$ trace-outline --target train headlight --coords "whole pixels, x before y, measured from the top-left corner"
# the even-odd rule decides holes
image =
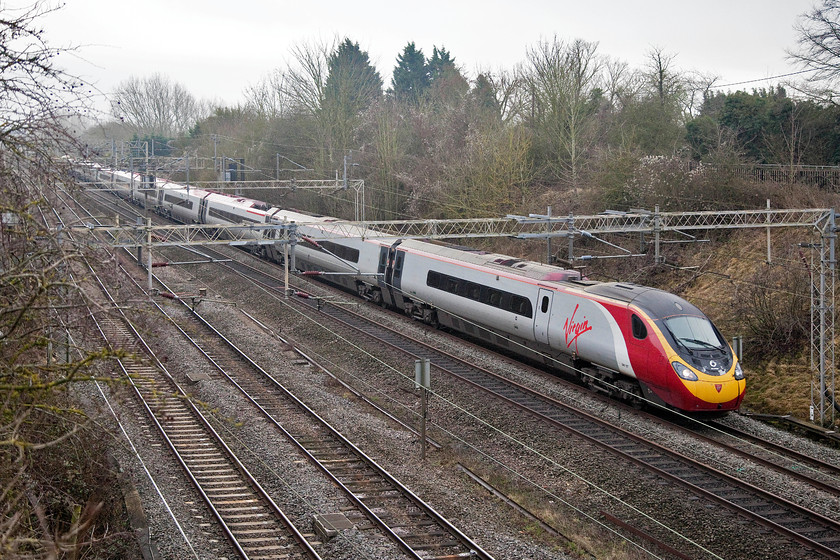
[[[742,369],[740,363],[737,363],[735,367],[734,376],[735,380],[743,380],[745,377]]]
[[[682,363],[677,361],[672,362],[672,366],[679,377],[684,380],[691,381],[698,381],[698,376],[689,367]]]

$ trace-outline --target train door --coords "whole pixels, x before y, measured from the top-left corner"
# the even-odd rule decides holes
[[[391,283],[393,287],[393,297],[396,305],[399,307],[403,307],[403,300],[401,286],[401,278],[406,254],[405,251],[395,249],[395,252],[393,260],[393,267]]]
[[[207,205],[207,200],[206,196],[209,196],[209,194],[199,200],[199,208],[197,216],[197,223],[206,223]]]
[[[262,250],[264,257],[279,263],[283,261],[283,248],[275,243],[262,246]],[[278,240],[285,240],[285,232],[279,229],[263,230],[263,236],[265,239]],[[271,212],[265,214],[265,223],[271,225],[278,225],[284,222],[279,217],[275,217],[282,209],[276,208]]]
[[[272,230],[266,229],[262,231],[262,238],[267,239],[277,239],[278,230]],[[268,224],[272,224],[272,219],[275,213],[279,211],[277,208],[274,212],[270,213],[267,212],[264,217],[264,223]]]
[[[656,373],[648,369],[649,355],[652,349],[652,344],[650,338],[650,334],[644,322],[639,315],[629,310],[630,326],[630,332],[631,336],[625,337],[628,341],[628,352],[633,370],[637,373],[642,372],[647,372],[650,380],[656,385],[664,386],[666,381],[663,379],[653,379],[652,376]]]
[[[549,324],[553,295],[554,292],[540,287],[537,301],[534,325],[534,332],[535,340],[542,343],[549,344]]]
[[[135,180],[133,174],[132,174],[129,180],[129,186],[130,196],[132,201],[139,205],[141,202],[141,196],[140,198],[141,193]]]
[[[397,240],[392,246],[380,248],[380,258],[378,270],[380,277],[379,283],[385,302],[395,306],[397,305],[397,296],[398,290],[394,289],[400,287],[394,284],[398,253],[397,247],[403,240]],[[404,257],[404,254],[400,252],[399,268],[396,274],[396,281],[401,282],[402,265]]]

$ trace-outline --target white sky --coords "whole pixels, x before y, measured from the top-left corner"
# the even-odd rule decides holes
[[[510,69],[525,60],[527,48],[554,36],[564,40],[582,39],[599,43],[598,52],[639,67],[654,45],[675,56],[674,68],[720,75],[720,85],[766,78],[797,70],[786,61],[785,49],[795,47],[794,23],[799,15],[811,9],[816,0],[705,0],[690,2],[679,0],[419,0],[398,2],[378,0],[341,1],[329,0],[136,0],[66,0],[66,7],[40,21],[52,47],[78,46],[78,56],[62,54],[56,64],[96,85],[105,94],[130,76],[145,77],[159,71],[184,86],[198,98],[235,104],[243,100],[243,91],[274,69],[288,66],[292,45],[347,36],[367,51],[388,86],[397,57],[411,40],[429,57],[434,46],[445,47],[470,77],[479,69]],[[0,9],[29,4],[26,0],[0,0]],[[765,81],[739,87],[749,89],[778,83]]]

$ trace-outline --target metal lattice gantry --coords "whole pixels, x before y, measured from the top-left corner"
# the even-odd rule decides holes
[[[67,228],[75,234],[86,233],[104,234],[110,236],[110,241],[104,242],[109,246],[121,248],[209,245],[280,244],[296,237],[297,224],[224,225],[220,224],[190,224],[152,225],[148,219],[134,224],[121,224],[118,219],[113,225],[84,225]]]
[[[708,212],[658,212],[618,213],[544,218],[537,216],[510,216],[503,218],[478,218],[474,219],[361,221],[297,222],[297,226],[312,226],[322,233],[306,233],[310,237],[319,240],[333,237],[427,239],[460,239],[490,237],[540,238],[629,233],[653,234],[696,230],[805,227],[819,228],[832,209],[759,210]],[[208,224],[171,225],[121,224],[117,222],[113,225],[79,226],[77,230],[93,230],[114,234],[113,246],[137,246],[138,231],[151,229],[156,239],[154,245],[198,244],[224,242],[225,235],[235,235],[242,230],[260,231],[289,227],[267,224],[239,226]]]
[[[545,217],[533,215],[529,216],[510,216],[503,218],[440,220],[401,220],[356,222],[344,221],[316,224],[326,234],[341,236],[359,237],[361,227],[366,238],[387,237],[448,239],[453,238],[497,237],[567,237],[571,235],[580,235],[584,232],[594,235],[617,233],[647,233],[651,234],[678,231],[724,229],[807,227],[816,227],[830,210],[824,209],[774,210],[755,210],[712,212],[662,212],[608,213],[593,215]]]
[[[835,278],[836,262],[835,257],[836,215],[832,209],[819,224],[820,242],[811,246],[819,255],[819,275],[812,275],[811,304],[811,368],[812,369],[810,420],[823,426],[834,425],[838,406],[835,400],[835,352],[834,348],[835,334]]]

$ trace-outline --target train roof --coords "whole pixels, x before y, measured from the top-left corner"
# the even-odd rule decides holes
[[[607,297],[630,304],[631,303],[646,311],[653,319],[660,319],[678,315],[685,315],[706,316],[697,307],[682,298],[671,293],[659,289],[628,283],[621,283],[611,282],[609,283],[593,283],[583,288],[586,293]]]
[[[635,300],[644,293],[653,289],[649,287],[628,283],[606,282],[608,283],[597,282],[586,286],[582,289],[587,293],[598,295],[624,302],[629,303]]]
[[[499,254],[451,244],[426,240],[405,240],[401,246],[426,253],[481,266],[507,273],[511,273],[541,281],[550,281],[556,282],[572,280],[579,280],[581,276],[579,271],[566,269],[559,267]]]

